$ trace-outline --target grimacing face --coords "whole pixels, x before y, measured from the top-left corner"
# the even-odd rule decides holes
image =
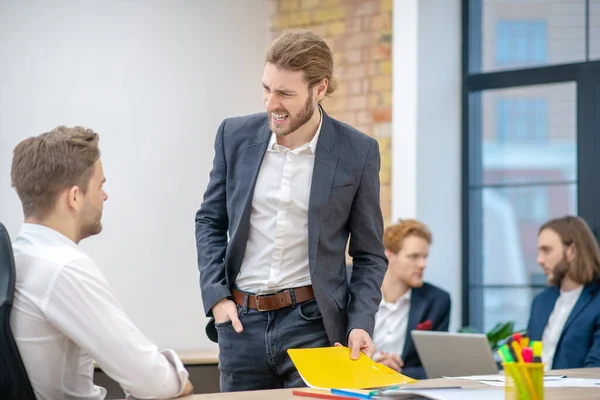
[[[109,198],[103,188],[106,179],[104,175],[102,164],[100,160],[95,163],[93,172],[88,185],[87,190],[84,196],[84,203],[79,215],[80,227],[79,225],[80,239],[83,239],[93,235],[99,234],[102,230],[102,221],[103,203]]]
[[[313,115],[317,106],[317,101],[312,88],[309,88],[307,83],[304,78],[304,72],[300,71],[292,71],[278,67],[270,63],[266,63],[264,70],[262,81],[263,87],[263,98],[268,115],[270,128],[272,132],[279,136],[286,136],[295,131],[308,122]]]
[[[416,236],[408,236],[403,240],[401,248],[399,252],[394,254],[388,250],[385,251],[389,261],[389,267],[396,277],[403,281],[408,286],[412,288],[417,288],[423,286],[423,276],[424,270],[427,266],[427,260],[429,253],[429,243],[423,238]]]

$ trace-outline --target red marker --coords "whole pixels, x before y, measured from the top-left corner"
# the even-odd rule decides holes
[[[512,336],[515,341],[520,344],[521,340],[521,334],[519,333],[514,333]]]
[[[523,360],[525,363],[529,363],[533,362],[533,350],[530,348],[523,348],[522,351],[522,356]]]

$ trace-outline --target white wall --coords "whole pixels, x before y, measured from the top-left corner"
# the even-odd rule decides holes
[[[460,327],[461,309],[461,163],[460,87],[461,83],[461,25],[460,0],[395,0],[393,14],[393,102],[392,219],[415,217],[429,225],[433,233],[434,240],[425,276],[426,280],[450,292],[453,303],[450,330]]]
[[[21,139],[47,131],[60,124],[89,126],[101,134],[100,142],[109,198],[105,205],[104,230],[101,235],[83,241],[82,246],[104,271],[126,310],[138,326],[157,344],[181,350],[198,350],[216,348],[204,335],[205,318],[199,290],[194,233],[194,215],[201,202],[213,156],[213,139],[220,121],[227,116],[262,111],[260,82],[267,41],[267,0],[187,1],[183,0],[23,1],[0,0],[0,218],[13,237],[18,232],[22,219],[20,204],[10,184],[9,174],[13,148]]]

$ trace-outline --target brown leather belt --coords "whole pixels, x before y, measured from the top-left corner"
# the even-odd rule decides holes
[[[262,295],[246,294],[234,288],[232,290],[233,299],[235,303],[243,307],[245,304],[245,298],[248,297],[248,303],[247,307],[251,309],[255,309],[259,311],[271,311],[276,310],[293,305],[292,296],[292,290],[296,304],[304,302],[315,298],[312,286],[307,286],[290,289],[286,289],[273,294]]]

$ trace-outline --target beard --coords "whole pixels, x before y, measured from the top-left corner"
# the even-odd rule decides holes
[[[91,206],[87,206],[83,216],[81,225],[79,229],[79,239],[81,240],[91,236],[99,234],[102,230],[102,210],[96,209]]]
[[[566,257],[566,252],[562,258],[557,264],[554,268],[551,273],[548,277],[548,281],[551,285],[560,286],[565,277],[567,276],[569,268],[569,263]]]
[[[310,89],[304,106],[299,113],[293,116],[284,109],[279,109],[268,113],[269,123],[272,132],[279,136],[286,136],[297,130],[309,121],[312,117],[315,111],[315,108],[312,101],[313,90]],[[278,126],[273,123],[273,113],[278,114],[288,114],[289,128],[286,129]]]

